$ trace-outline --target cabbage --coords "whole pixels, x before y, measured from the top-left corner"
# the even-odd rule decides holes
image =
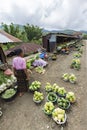
[[[34,91],[38,90],[41,86],[41,83],[39,81],[36,81],[32,82],[32,83],[29,87],[30,90]]]
[[[77,79],[75,75],[73,74],[72,73],[69,77],[69,81],[72,83],[75,83]]]
[[[35,92],[33,98],[35,101],[42,101],[44,99],[43,95],[44,94],[36,91]]]
[[[66,100],[67,99],[72,103],[76,101],[76,98],[74,93],[72,92],[68,92],[66,96]]]
[[[66,91],[64,87],[60,87],[62,88],[59,88],[58,93],[61,95],[65,95],[66,93]]]
[[[53,83],[52,90],[53,92],[58,93],[59,87],[56,83],[54,85]]]
[[[65,118],[65,110],[59,109],[61,108],[57,108],[53,111],[52,116],[55,121],[63,122]]]
[[[74,58],[80,58],[81,57],[81,53],[75,53],[74,56]]]
[[[17,80],[15,76],[13,75],[11,75],[11,80],[13,83],[17,82]]]
[[[2,98],[6,99],[10,98],[17,93],[16,92],[14,89],[10,89],[6,90],[2,95]]]
[[[6,88],[6,84],[4,82],[1,86],[0,84],[0,91],[4,91]]]
[[[81,64],[79,59],[73,59],[71,64],[71,68],[72,67],[78,70],[80,69]]]
[[[66,73],[65,74],[64,73],[62,77],[64,81],[68,81],[69,79],[69,75],[70,74]]]
[[[47,82],[46,87],[45,85],[45,90],[48,91],[52,91],[52,85],[51,84]]]
[[[53,109],[54,111],[54,106],[52,102],[46,102],[44,106],[44,111],[48,113],[48,114],[52,113]]]

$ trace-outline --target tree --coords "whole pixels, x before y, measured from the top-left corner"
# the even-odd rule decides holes
[[[22,41],[27,42],[28,42],[28,39],[25,31],[22,31],[19,35],[19,37]]]
[[[87,34],[84,34],[83,37],[83,39],[87,39]]]
[[[26,33],[27,37],[29,41],[35,40],[39,40],[41,38],[42,34],[42,29],[37,26],[27,24],[27,25],[24,26],[24,29]]]
[[[12,22],[9,27],[9,30],[10,34],[16,37],[18,37],[18,35],[16,34],[20,33],[20,30],[19,25],[14,25]]]
[[[18,33],[20,33],[20,29],[18,25],[14,25],[12,22],[10,25],[5,25],[7,24],[2,23],[2,26],[4,30],[5,31],[10,34],[16,37],[18,37]]]
[[[28,41],[26,34],[24,30],[22,31],[19,26],[20,25],[15,25],[12,23],[9,25],[7,25],[3,23],[2,26],[4,30],[5,31],[10,34],[24,41],[24,42]]]
[[[41,42],[42,33],[42,29],[37,26],[27,24],[24,26],[23,26],[22,30],[19,25],[16,25],[12,23],[9,25],[7,25],[3,23],[2,25],[4,30],[5,31],[10,34],[20,39],[25,42],[29,42],[27,41],[32,42],[34,42],[40,44]]]
[[[8,25],[7,25],[3,23],[2,22],[2,27],[4,30],[5,31],[8,33],[9,33],[9,29]]]

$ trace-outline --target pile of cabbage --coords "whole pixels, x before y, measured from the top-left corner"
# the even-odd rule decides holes
[[[7,88],[11,86],[15,83],[17,82],[17,80],[15,76],[14,75],[8,76],[4,75],[4,73],[1,73],[0,76],[0,93],[7,89]]]
[[[43,108],[45,114],[50,115],[51,115],[55,107],[54,106],[52,102],[46,102],[44,106],[44,110]]]
[[[41,102],[44,98],[43,93],[36,91],[34,92],[33,101],[37,103]]]
[[[81,64],[80,59],[73,59],[71,64],[71,68],[73,68],[79,70],[81,68]]]
[[[64,87],[59,87],[55,82],[53,85],[48,82],[45,87],[45,89],[48,94],[48,95],[53,92],[54,93],[56,94],[58,99],[57,101],[58,102],[53,102],[53,98],[51,95],[50,99],[51,98],[50,100],[46,100],[49,102],[46,102],[43,108],[45,114],[49,116],[50,115],[52,115],[53,120],[58,124],[60,124],[60,125],[65,123],[67,119],[67,116],[65,112],[66,111],[70,108],[71,104],[72,104],[76,102],[76,98],[74,93],[72,92],[67,92]],[[74,75],[73,74],[69,74],[69,76],[67,73],[68,79],[69,81],[73,81],[74,77],[73,79]],[[58,108],[55,109],[55,103],[57,103],[58,107]],[[75,80],[76,82],[76,77]],[[66,75],[65,76],[66,78]]]
[[[69,109],[71,105],[72,104],[76,102],[76,98],[74,93],[72,92],[67,92],[64,87],[60,87],[55,83],[52,85],[51,83],[47,82],[45,88],[45,90],[47,94],[45,101],[46,99],[46,101],[43,107],[43,111],[46,115],[51,116],[52,116],[53,120],[57,123],[60,124],[64,124],[66,122],[67,118],[65,111]],[[36,103],[41,103],[44,99],[45,96],[44,95],[41,91],[39,93],[39,88],[41,88],[41,84],[42,86],[41,82],[37,81],[36,81],[32,82],[32,83],[29,88],[30,90],[34,91],[33,97],[33,101]],[[55,109],[56,106],[57,106],[59,107]],[[73,76],[72,74],[71,76]],[[71,77],[70,78],[71,80]]]
[[[41,82],[37,81],[36,81],[32,82],[33,83],[29,86],[29,90],[34,91],[38,91],[36,90],[40,89],[41,85]]]
[[[70,105],[70,101],[69,103],[68,99],[62,98],[58,98],[58,101],[57,101],[59,108],[64,109],[62,110],[66,110],[69,109]]]
[[[48,92],[48,95],[53,92],[54,93],[57,94],[58,98],[60,97],[60,98],[62,97],[68,100],[69,102],[75,102],[76,100],[75,94],[73,92],[67,92],[64,87],[59,87],[55,82],[52,86],[50,83],[47,83],[45,87],[46,92]],[[73,82],[73,81],[76,81],[76,78],[74,77],[75,75],[71,74],[69,75],[69,81]],[[75,80],[74,79],[75,78]],[[74,78],[73,77],[74,77]],[[51,101],[51,100],[50,101]]]
[[[8,99],[12,97],[16,94],[16,90],[12,88],[9,89],[7,89],[2,95],[3,100],[4,99]]]
[[[34,58],[28,60],[27,61],[26,65],[27,69],[31,69],[32,67],[32,65],[35,60]]]
[[[60,124],[62,123],[60,122],[64,122],[65,124],[66,118],[65,110],[59,109],[61,108],[57,108],[53,111],[52,116],[55,122],[56,122]]]
[[[63,87],[59,87],[55,82],[52,86],[48,81],[45,87],[46,92],[53,92],[59,95],[64,96],[65,96],[66,92],[65,88]]]
[[[44,74],[45,73],[45,69],[41,66],[39,66],[35,68],[36,72],[42,74],[40,73]]]
[[[75,58],[80,58],[81,57],[81,53],[76,53],[72,56]]]
[[[68,92],[66,95],[66,99],[71,103],[72,103],[76,102],[76,98],[74,93],[72,92]]]
[[[71,83],[76,83],[77,79],[75,75],[72,73],[73,74],[66,73],[64,75],[63,73],[62,79],[65,81],[69,81]]]
[[[55,93],[51,92],[47,95],[47,101],[50,101],[54,103],[56,102],[58,97],[57,96]]]
[[[34,61],[39,58],[39,54],[36,54],[35,56],[27,60],[27,61],[26,65],[27,69],[31,69]]]

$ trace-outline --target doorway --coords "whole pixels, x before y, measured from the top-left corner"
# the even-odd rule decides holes
[[[50,52],[50,44],[48,39],[47,42],[47,52]]]

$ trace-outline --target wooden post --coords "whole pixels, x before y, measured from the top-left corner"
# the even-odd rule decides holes
[[[0,69],[5,70],[8,68],[8,63],[7,65],[6,57],[2,48],[0,44],[0,51],[1,59],[3,64],[0,65]]]

